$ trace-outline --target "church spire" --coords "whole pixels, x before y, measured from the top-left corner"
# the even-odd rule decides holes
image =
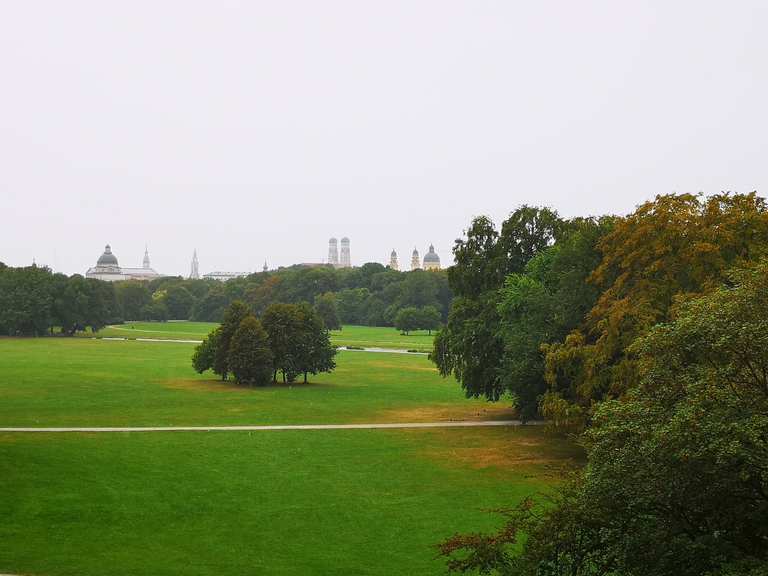
[[[148,248],[146,244],[145,247],[145,252],[143,260],[143,268],[145,269],[149,269],[150,267],[150,260],[148,252]]]
[[[192,279],[199,279],[199,265],[196,250],[194,248],[192,261],[191,266],[191,270],[189,278]]]

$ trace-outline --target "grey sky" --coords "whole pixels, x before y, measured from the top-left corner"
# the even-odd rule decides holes
[[[0,261],[19,266],[35,259],[68,273],[85,272],[109,241],[123,266],[139,266],[146,241],[158,272],[187,274],[193,247],[198,249],[201,270],[257,270],[266,259],[271,266],[325,259],[329,236],[350,236],[353,262],[384,261],[393,247],[407,264],[414,245],[423,253],[431,241],[446,262],[453,242],[474,215],[487,214],[499,221],[520,203],[552,205],[566,216],[625,212],[659,192],[768,191],[768,1],[553,2],[427,1],[121,2],[0,1]]]

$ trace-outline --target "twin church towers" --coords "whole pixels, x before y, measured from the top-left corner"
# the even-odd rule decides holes
[[[342,238],[340,242],[341,248],[339,252],[339,241],[334,237],[329,239],[328,258],[326,262],[336,268],[351,268],[350,241],[348,237]],[[428,253],[425,255],[422,263],[417,249],[414,248],[411,261],[411,270],[421,269],[428,270],[440,270],[440,260],[435,251],[434,246],[430,245]],[[393,270],[400,270],[396,251],[393,250],[390,256],[389,267]]]
[[[329,240],[328,263],[332,265],[336,268],[351,268],[350,241],[348,237],[341,238],[341,251],[339,255],[338,242],[337,238],[332,238]]]

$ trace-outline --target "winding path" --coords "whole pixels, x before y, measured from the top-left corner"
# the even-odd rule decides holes
[[[535,421],[523,423],[519,420],[497,420],[493,421],[459,421],[403,423],[327,424],[258,425],[206,426],[169,426],[147,427],[0,427],[0,433],[105,433],[128,432],[200,432],[223,431],[268,431],[291,430],[345,430],[368,429],[408,429],[431,428],[476,427],[488,427],[534,425],[538,425],[542,422]]]

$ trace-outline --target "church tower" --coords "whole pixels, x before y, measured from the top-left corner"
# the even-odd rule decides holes
[[[329,242],[328,259],[328,263],[337,268],[339,267],[338,241],[335,237],[334,238],[330,238]]]
[[[389,268],[396,271],[399,271],[399,266],[398,257],[396,251],[393,249],[390,256]]]
[[[197,256],[196,249],[193,252],[193,256],[191,264],[191,270],[189,278],[192,279],[199,279],[199,265]]]
[[[339,267],[344,268],[350,268],[351,266],[350,245],[350,241],[348,237],[341,238],[341,253]]]
[[[150,267],[150,260],[147,247],[145,244],[145,253],[143,259],[143,269],[149,269]]]
[[[265,260],[262,271],[266,273],[269,269],[268,268],[267,261]]]
[[[411,270],[414,270],[421,269],[421,263],[419,253],[418,251],[415,247],[412,254],[411,266]]]

